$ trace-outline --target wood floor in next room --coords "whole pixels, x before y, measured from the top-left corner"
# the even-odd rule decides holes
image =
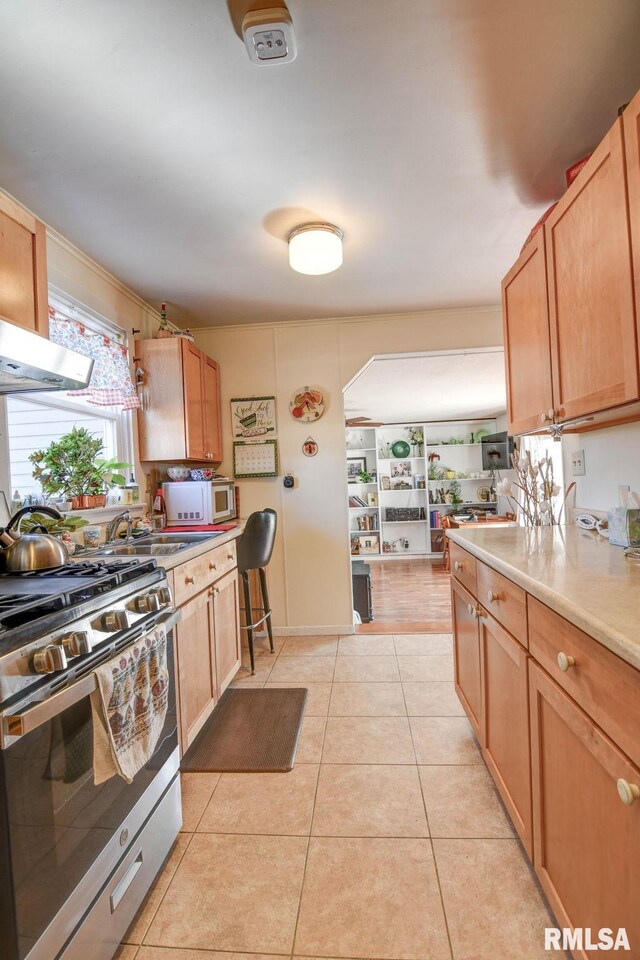
[[[450,634],[279,638],[275,657],[261,648],[254,679],[245,666],[235,683],[260,687],[306,686],[309,696],[295,768],[287,774],[184,774],[184,828],[157,882],[125,938],[119,960],[262,960],[266,957],[313,958],[365,958],[377,960],[544,960],[544,927],[554,925],[492,783],[453,688],[452,642]]]
[[[447,632],[451,630],[450,574],[443,567],[440,557],[432,560],[419,558],[370,561],[374,618],[372,623],[359,625],[357,633],[386,633]]]

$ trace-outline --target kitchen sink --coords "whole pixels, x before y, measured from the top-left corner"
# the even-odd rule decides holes
[[[88,552],[82,556],[108,557],[131,556],[162,556],[171,555],[191,546],[219,536],[222,532],[212,532],[208,533],[172,533],[150,534],[128,543],[114,542]]]

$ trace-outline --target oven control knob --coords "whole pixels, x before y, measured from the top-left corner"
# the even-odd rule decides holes
[[[43,674],[48,674],[67,668],[67,660],[65,652],[61,646],[57,644],[49,644],[33,656],[33,668],[36,673]]]
[[[152,595],[157,598],[161,607],[164,607],[170,605],[172,601],[171,592],[168,587],[162,587],[154,591]]]
[[[92,651],[92,646],[89,635],[86,631],[75,631],[64,636],[58,641],[61,645],[67,657],[76,657],[88,654]]]
[[[137,596],[127,605],[136,613],[143,613],[141,614],[157,612],[160,608],[160,599],[155,593],[149,593],[149,594]]]
[[[97,628],[102,632],[114,632],[126,629],[130,626],[128,614],[126,610],[115,610],[104,613],[97,622]]]

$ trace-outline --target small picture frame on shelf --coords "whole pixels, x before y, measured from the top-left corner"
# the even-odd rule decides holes
[[[379,503],[378,496],[378,492],[371,492],[367,494],[368,506],[371,507],[377,508]]]
[[[392,490],[413,490],[413,485],[410,477],[399,477],[401,478],[394,479],[391,486]]]
[[[404,460],[391,462],[390,469],[392,479],[393,478],[402,478],[411,477],[412,471],[411,462]]]
[[[359,549],[358,553],[361,555],[367,555],[378,554],[380,551],[379,542],[379,536],[368,534],[359,536]]]
[[[415,489],[422,489],[422,490],[426,489],[426,479],[424,475],[414,475],[414,481]]]
[[[385,475],[381,475],[380,480],[380,489],[383,491],[389,491],[391,488],[391,481],[389,476]]]
[[[366,458],[347,458],[347,478],[348,482],[353,483],[358,482],[358,477],[361,472],[366,471]]]

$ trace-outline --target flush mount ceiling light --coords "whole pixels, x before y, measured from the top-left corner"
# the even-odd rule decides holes
[[[332,272],[339,268],[343,261],[342,245],[343,233],[340,229],[332,225],[324,223],[308,223],[294,228],[289,235],[289,265],[297,272],[309,275],[320,275]]]

